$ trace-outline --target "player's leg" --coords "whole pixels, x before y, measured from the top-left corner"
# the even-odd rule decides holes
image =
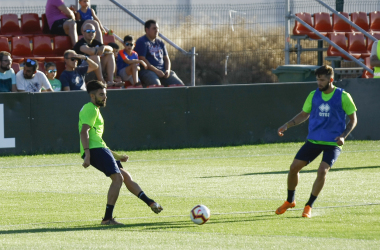
[[[308,201],[305,205],[304,211],[302,215],[304,217],[310,218],[311,216],[311,210],[316,199],[323,188],[324,184],[325,184],[326,176],[328,172],[336,161],[338,157],[340,154],[341,150],[339,147],[335,146],[321,145],[322,148],[323,146],[323,152],[324,150],[322,161],[320,164],[319,169],[318,167],[317,177],[313,185],[312,191],[310,195],[310,197]]]
[[[114,222],[113,217],[113,213],[114,207],[118,198],[120,190],[122,186],[123,181],[123,177],[120,173],[117,173],[110,175],[112,182],[109,189],[107,197],[107,203],[105,215],[103,219],[102,224],[119,224],[117,223],[112,223]]]
[[[139,183],[134,182],[131,176],[127,171],[120,167],[120,171],[123,176],[124,182],[126,186],[129,191],[147,204],[152,210],[152,211],[156,213],[160,213],[163,209],[161,205],[160,205],[156,202],[148,197],[141,188],[138,184]]]
[[[108,83],[113,83],[113,74],[115,70],[115,62],[113,53],[109,54],[104,54],[101,58],[101,65],[102,69],[106,71],[107,75],[107,78],[105,79],[107,82]]]
[[[302,169],[304,167],[314,160],[322,151],[322,150],[314,145],[314,144],[307,141],[301,148],[296,155],[291,165],[288,173],[287,184],[288,189],[287,191],[288,195],[287,196],[287,200],[276,210],[276,214],[281,214],[286,213],[287,209],[295,207],[296,203],[295,200],[295,196],[296,188],[298,184],[299,177],[299,173]]]

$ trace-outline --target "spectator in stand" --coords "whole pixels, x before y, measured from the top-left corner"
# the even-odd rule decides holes
[[[62,87],[60,80],[56,79],[57,72],[56,65],[56,64],[52,62],[47,62],[45,66],[45,73],[49,81],[52,88],[55,92],[60,91],[61,91]]]
[[[83,38],[76,43],[73,48],[77,54],[85,55],[91,58],[95,62],[100,66],[95,71],[96,78],[100,81],[106,82],[108,86],[114,86],[117,84],[123,84],[121,83],[117,83],[113,81],[113,75],[115,71],[115,60],[112,47],[107,45],[103,45],[102,43],[95,39],[95,35],[96,31],[92,24],[84,24],[83,29]],[[106,80],[104,80],[103,75],[103,71],[106,76]],[[86,62],[81,62],[82,64],[86,65]],[[88,82],[91,78],[89,79],[85,78]]]
[[[86,20],[94,20],[99,24],[100,30],[102,33],[103,34],[107,33],[100,21],[96,15],[95,11],[90,7],[90,0],[79,0],[80,9],[77,11],[75,15],[76,17],[78,28],[78,30],[81,30],[81,28]]]
[[[145,35],[137,39],[136,44],[135,50],[138,55],[140,60],[142,60],[147,64],[148,68],[147,70],[141,69],[139,72],[139,76],[144,86],[155,85],[159,85],[163,84],[165,86],[177,84],[184,85],[182,81],[178,77],[175,72],[171,70],[171,63],[165,45],[162,40],[158,38],[159,27],[155,20],[149,20],[145,22]]]
[[[374,78],[380,78],[380,53],[378,53],[379,49],[378,46],[378,41],[375,41],[372,46],[370,58],[370,63],[372,68],[373,66],[374,70]]]
[[[121,77],[117,75],[118,70],[117,65],[117,59],[120,47],[119,46],[119,45],[113,42],[109,42],[111,43],[108,43],[108,46],[112,47],[115,60],[115,69],[114,78],[114,82],[120,82],[122,81]]]
[[[11,55],[11,54],[5,51],[1,51],[0,54],[0,92],[17,92],[16,81],[16,79],[14,71],[11,67],[12,62]]]
[[[61,35],[68,35],[70,38],[73,45],[78,41],[77,26],[75,19],[75,14],[69,8],[64,5],[64,0],[47,0],[45,12],[47,20],[50,30],[52,34]],[[82,24],[84,25],[88,23],[92,23],[96,29],[100,31],[99,25],[96,21],[92,20],[87,20]],[[102,37],[101,32],[97,38],[97,39],[102,42]]]
[[[79,90],[86,90],[85,77],[86,73],[92,72],[98,68],[98,64],[86,56],[84,55],[79,55],[73,50],[67,50],[64,54],[65,66],[65,70],[61,73],[60,79],[62,86],[62,91]],[[87,62],[86,65],[77,66],[79,60],[83,60]]]
[[[27,59],[27,60],[22,71],[21,69],[16,75],[16,83],[18,92],[41,92],[42,87],[48,92],[53,92],[53,91],[49,82],[47,78],[44,73],[38,70],[38,64],[35,60]]]
[[[117,64],[118,74],[122,79],[123,81],[127,81],[131,82],[133,86],[137,85],[141,85],[138,76],[138,72],[141,64],[147,70],[147,65],[144,61],[139,59],[138,54],[133,50],[134,44],[134,40],[132,35],[128,35],[124,37],[124,50],[120,50],[117,59]]]

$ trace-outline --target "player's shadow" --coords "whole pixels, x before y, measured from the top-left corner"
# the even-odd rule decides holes
[[[79,226],[56,228],[47,228],[49,227],[41,228],[27,229],[5,230],[0,230],[0,235],[7,234],[19,234],[30,233],[61,232],[79,231],[100,230],[114,230],[127,229],[125,230],[131,229],[136,230],[136,228],[141,227],[141,231],[151,230],[156,230],[180,228],[185,228],[195,226],[191,221],[171,221],[169,222],[143,223],[137,223],[129,224],[126,221],[125,225],[97,225]]]
[[[282,174],[288,174],[289,171],[287,170],[285,171],[281,171],[263,172],[247,173],[243,174],[231,175],[208,176],[198,177],[196,178],[220,178],[229,177],[244,176],[259,175],[263,175]],[[341,168],[335,168],[333,167],[330,171],[330,172],[345,171],[349,171],[364,170],[380,168],[380,166],[361,166],[361,167]],[[317,169],[312,170],[308,170],[304,169],[305,170],[301,170],[301,173],[316,173],[317,171]]]

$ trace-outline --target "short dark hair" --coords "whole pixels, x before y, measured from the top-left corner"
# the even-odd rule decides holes
[[[324,65],[320,67],[315,71],[315,75],[318,76],[325,75],[329,77],[330,78],[332,78],[334,75],[334,71],[332,67],[327,65]]]
[[[91,80],[93,81],[89,81],[87,85],[87,91],[89,94],[93,92],[93,91],[97,91],[99,89],[105,89],[106,87],[106,85],[100,81],[96,80]]]
[[[144,27],[145,25],[145,29],[149,29],[151,25],[151,24],[155,24],[158,23],[154,20],[150,19],[151,20],[146,21]]]
[[[4,59],[2,58],[6,56],[11,56],[11,54],[9,52],[5,51],[1,51],[0,54],[0,61]]]
[[[108,43],[108,45],[114,49],[119,49],[119,47],[116,43],[112,42]]]
[[[48,62],[45,64],[45,68],[46,70],[51,67],[56,67],[56,64],[53,62]]]
[[[124,43],[128,41],[133,41],[134,39],[132,35],[126,35],[124,38]]]
[[[34,68],[33,69],[33,71],[37,71],[38,67],[38,62],[35,60],[31,59],[27,59],[25,62],[25,66],[30,67]]]

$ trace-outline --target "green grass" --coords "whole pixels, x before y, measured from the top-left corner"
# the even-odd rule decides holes
[[[152,213],[148,207],[123,187],[113,214],[126,226],[112,227],[99,225],[104,212],[110,180],[94,168],[82,169],[79,154],[70,154],[0,157],[0,205],[1,211],[0,234],[0,249],[166,249],[311,249],[378,249],[380,242],[380,141],[348,141],[344,147],[343,152],[328,175],[325,187],[315,203],[311,219],[301,218],[302,209],[309,196],[321,156],[301,172],[296,195],[297,207],[279,216],[273,212],[286,198],[286,182],[288,167],[302,143],[270,144],[247,146],[197,149],[161,150],[127,152],[131,160],[123,165],[149,196],[163,205],[164,211],[158,215]],[[198,204],[204,204],[210,208],[212,215],[210,221],[199,227],[189,220],[189,209]]]

